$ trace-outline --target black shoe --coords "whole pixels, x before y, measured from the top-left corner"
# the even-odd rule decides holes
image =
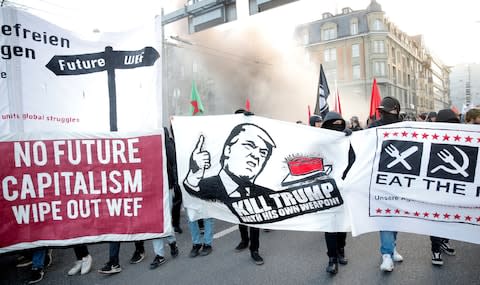
[[[107,262],[100,270],[98,270],[99,273],[106,274],[113,274],[118,273],[122,271],[122,269],[119,264],[112,264],[111,262]]]
[[[336,274],[338,271],[338,260],[336,258],[330,257],[329,260],[328,267],[327,265],[326,271],[331,274]]]
[[[435,265],[439,265],[439,266],[443,265],[443,260],[441,256],[441,252],[440,251],[438,252],[432,252],[432,264]]]
[[[194,257],[198,256],[199,254],[200,248],[201,250],[201,245],[199,244],[194,244],[191,251],[190,252],[189,256],[193,258]]]
[[[176,244],[176,242],[172,242],[174,243],[169,244],[170,248],[170,252],[172,257],[174,257],[174,258],[178,256],[179,252],[178,248]]]
[[[259,255],[258,251],[252,251],[251,253],[251,257],[257,265],[263,265],[264,263],[264,262],[263,258]]]
[[[153,261],[150,265],[150,269],[155,269],[159,266],[165,263],[166,259],[162,256],[156,255]]]
[[[27,283],[28,284],[34,284],[41,281],[42,280],[44,276],[44,272],[43,269],[32,269],[31,271],[31,275]]]
[[[174,227],[174,232],[179,233],[179,234],[183,233],[183,231],[179,226],[175,226],[177,227]]]
[[[200,255],[203,256],[209,255],[212,251],[212,247],[213,246],[204,244],[201,251],[200,250]]]
[[[446,254],[450,256],[454,256],[456,253],[455,249],[450,246],[448,240],[443,240],[440,245],[440,249]]]
[[[345,257],[345,253],[344,248],[342,248],[338,250],[338,263],[339,263],[343,265],[349,264],[348,263],[348,259]]]
[[[236,251],[239,252],[247,248],[248,246],[248,241],[241,241],[235,248]]]
[[[130,264],[136,264],[144,260],[144,259],[146,255],[144,251],[135,250],[135,251],[131,259],[130,260]]]

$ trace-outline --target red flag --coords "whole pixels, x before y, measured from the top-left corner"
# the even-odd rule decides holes
[[[375,77],[374,79],[372,89],[371,99],[370,103],[370,107],[369,118],[372,118],[373,116],[373,120],[376,120],[380,118],[380,114],[377,108],[380,104],[381,102],[381,98],[379,90],[377,84]]]
[[[342,114],[341,105],[340,101],[339,94],[338,90],[336,90],[335,102],[334,107],[334,111],[340,114]]]
[[[308,105],[308,115],[307,122],[309,122],[311,116],[311,112],[310,105]]]
[[[248,98],[247,97],[245,105],[245,109],[246,111],[250,111],[250,102]]]

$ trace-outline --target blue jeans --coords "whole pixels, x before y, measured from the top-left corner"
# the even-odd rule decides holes
[[[380,250],[382,255],[385,254],[389,254],[393,256],[393,253],[396,246],[396,242],[397,232],[395,231],[380,231],[380,239],[381,245]]]
[[[164,249],[164,240],[167,240],[168,243],[171,244],[174,242],[176,242],[176,238],[174,234],[173,235],[162,238],[154,239],[152,242],[153,248],[156,255],[164,257],[165,256]]]
[[[44,267],[45,259],[47,251],[47,249],[43,248],[42,249],[38,249],[34,250],[32,258],[32,269],[43,269]]]
[[[213,229],[214,223],[213,218],[209,218],[207,219],[203,219],[204,221],[204,227],[203,244],[210,245],[212,245],[213,239]],[[197,244],[202,244],[201,236],[199,227],[198,222],[199,221],[192,221],[194,222],[189,222],[189,226],[192,237],[192,242],[194,245]]]

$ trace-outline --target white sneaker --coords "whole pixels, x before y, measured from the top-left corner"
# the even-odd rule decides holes
[[[67,274],[70,276],[74,275],[80,272],[82,265],[82,260],[77,260],[76,262],[75,260],[74,266],[69,270]]]
[[[403,260],[403,256],[399,254],[397,250],[395,249],[397,248],[394,248],[393,257],[393,261],[398,262],[402,262]]]
[[[81,265],[81,275],[87,274],[91,269],[92,265],[92,259],[91,255],[87,255],[86,257],[82,258]]]
[[[381,266],[380,264],[380,268],[383,272],[384,271],[390,272],[393,271],[394,267],[393,261],[390,255],[391,254],[383,254],[382,257],[383,260]]]

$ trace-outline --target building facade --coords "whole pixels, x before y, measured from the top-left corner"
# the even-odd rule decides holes
[[[403,32],[393,23],[389,21],[379,3],[373,0],[365,10],[355,11],[347,7],[342,9],[340,14],[323,13],[322,19],[299,26],[296,31],[297,40],[305,46],[311,62],[323,65],[329,84],[336,82],[342,101],[342,109],[347,109],[347,113],[368,117],[369,105],[373,79],[376,78],[382,97],[389,96],[396,97],[400,101],[403,112],[420,113],[450,107],[449,90],[449,69],[441,61],[430,54],[424,45],[422,35],[410,36]]]
[[[457,106],[458,109],[463,110],[467,109],[471,107],[480,105],[480,64],[461,64],[453,67],[450,76],[450,90],[452,105]]]

